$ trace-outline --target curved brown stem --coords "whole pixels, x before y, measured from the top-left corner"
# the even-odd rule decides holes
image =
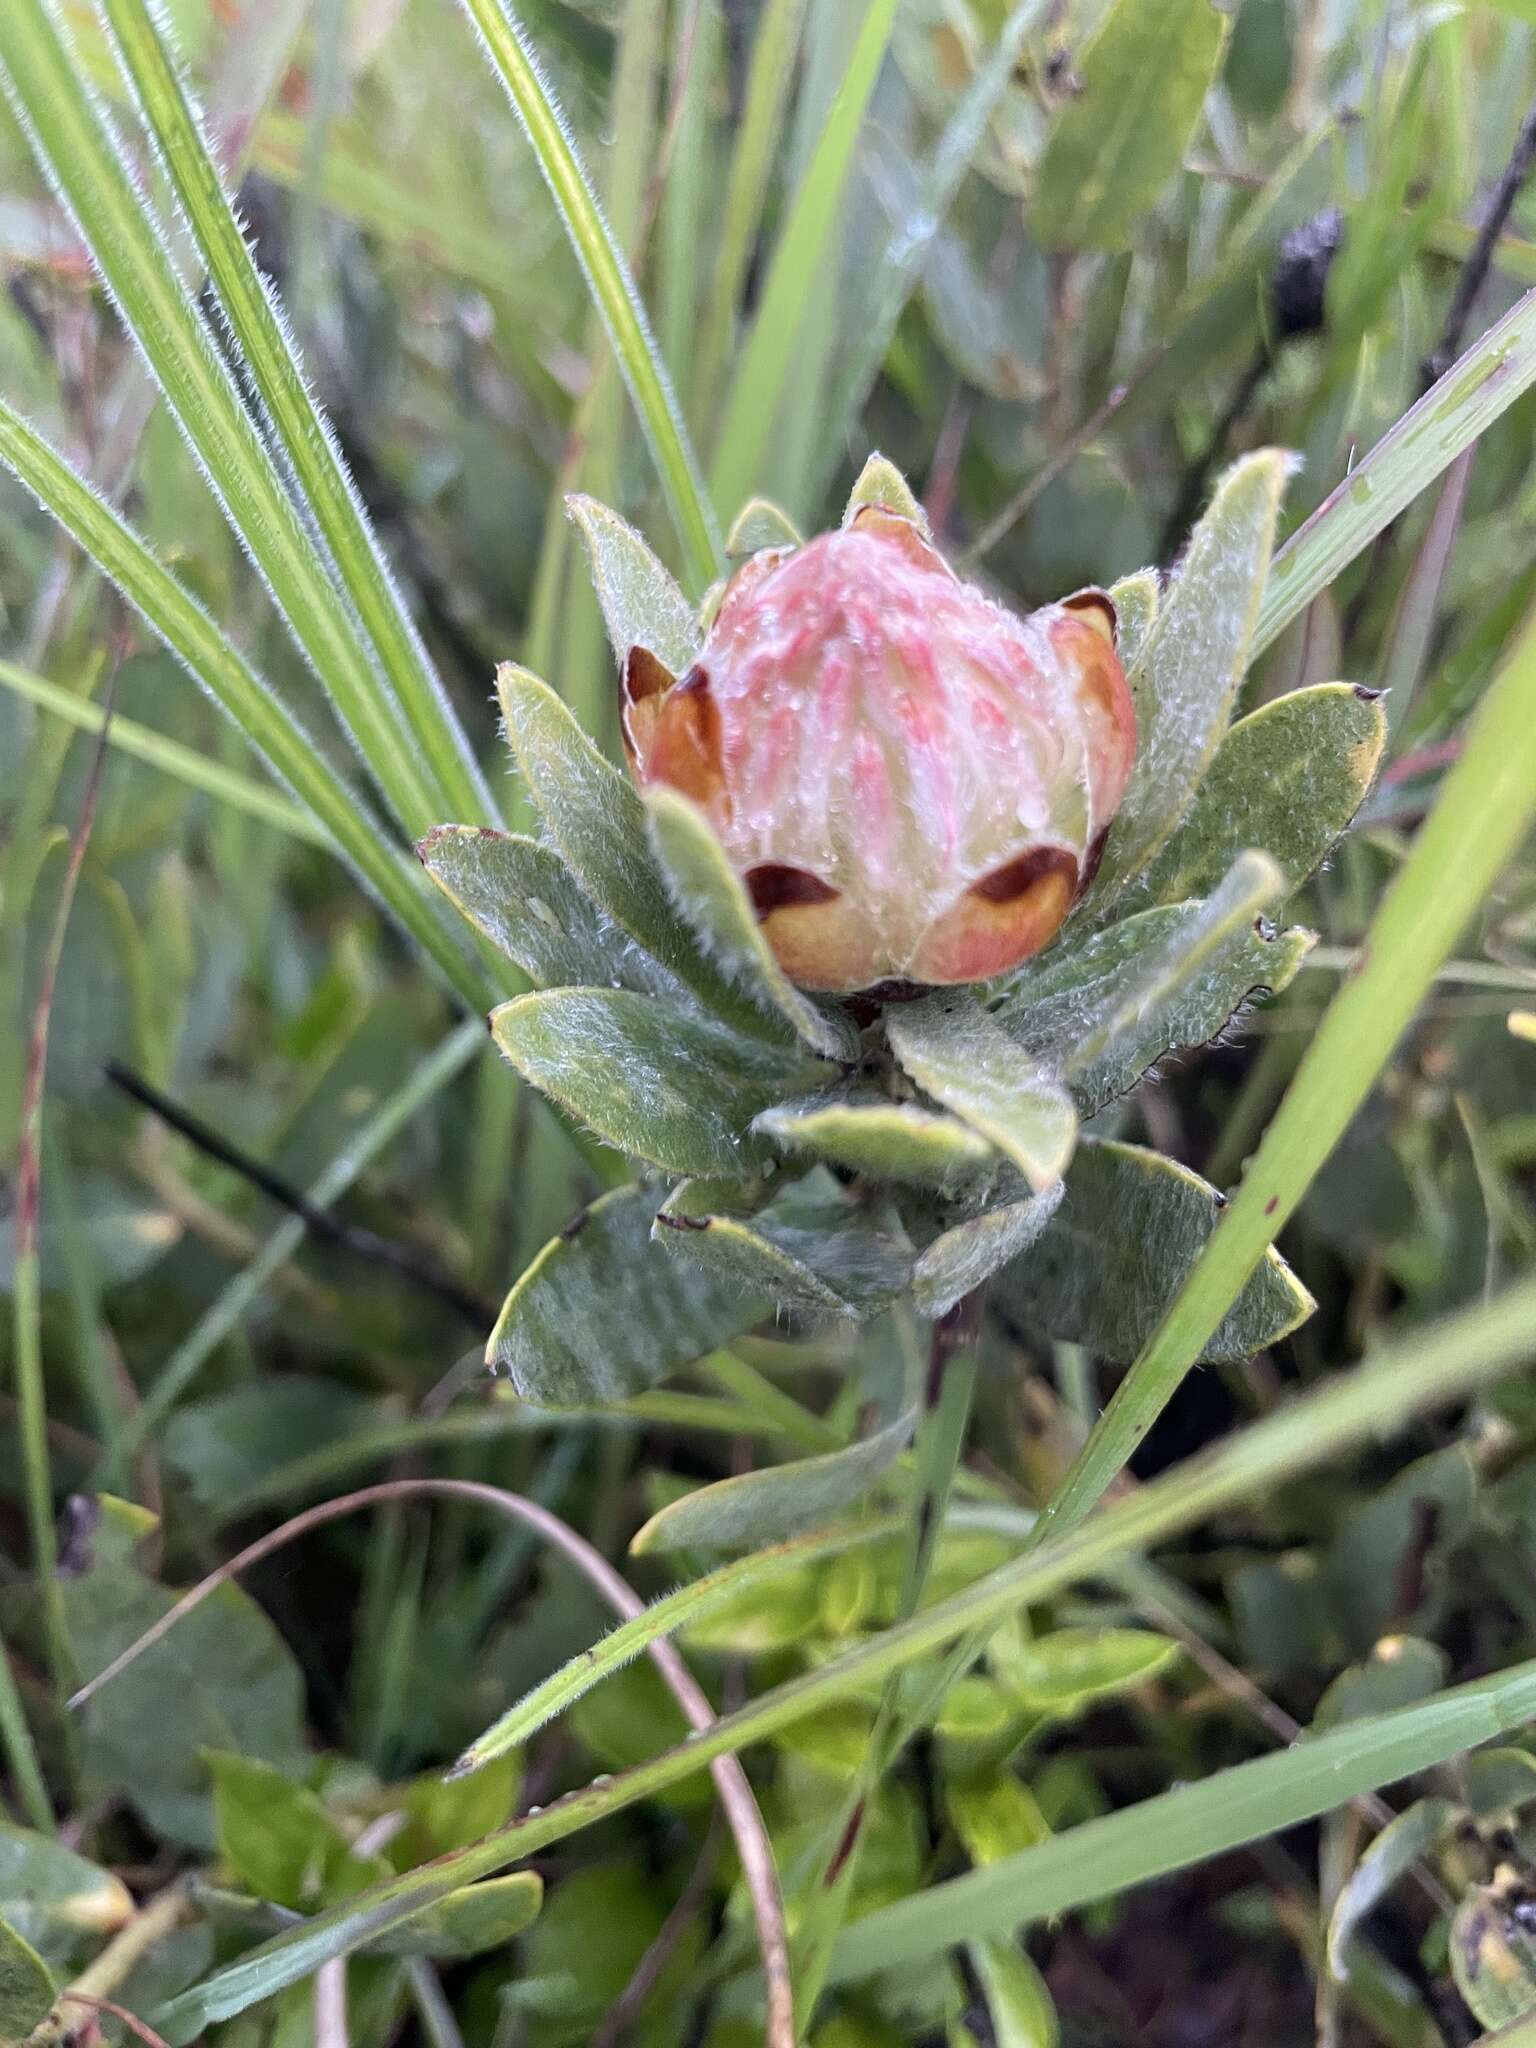
[[[411,1497],[459,1498],[488,1506],[536,1530],[587,1578],[625,1621],[643,1612],[644,1603],[607,1559],[559,1517],[527,1498],[483,1482],[442,1478],[401,1478],[360,1489],[305,1511],[251,1543],[193,1587],[147,1631],[71,1697],[70,1706],[80,1706],[160,1639],[183,1617],[242,1570],[313,1529],[367,1507]],[[745,1770],[736,1756],[724,1756],[710,1765],[722,1808],[733,1835],[752,1903],[765,1980],[767,2048],[795,2048],[794,2016],[783,1908],[770,1840]],[[657,1640],[647,1650],[693,1729],[704,1730],[716,1719],[707,1697],[670,1641]]]

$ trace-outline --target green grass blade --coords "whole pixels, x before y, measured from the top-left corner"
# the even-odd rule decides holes
[[[924,176],[921,204],[898,222],[883,254],[870,305],[851,326],[846,362],[831,393],[824,432],[826,477],[818,474],[814,497],[823,496],[832,470],[882,368],[904,309],[916,287],[932,241],[957,197],[992,119],[1017,68],[1024,42],[1046,11],[1046,0],[1019,0],[1005,20],[994,45],[964,93],[937,142]]]
[[[870,0],[845,74],[774,251],[761,301],[729,389],[712,476],[714,500],[732,514],[755,490],[794,362],[796,345],[808,307],[824,273],[862,122],[892,35],[898,0]]]
[[[769,1546],[705,1574],[652,1603],[640,1614],[575,1656],[526,1694],[465,1750],[450,1775],[464,1776],[525,1742],[532,1734],[579,1701],[604,1678],[635,1659],[651,1645],[699,1619],[733,1597],[807,1565],[898,1534],[902,1528],[902,1517],[889,1516],[864,1524],[816,1532]]]
[[[247,410],[229,364],[220,354],[176,268],[167,240],[139,194],[129,164],[50,0],[9,0],[0,11],[0,65],[19,119],[74,220],[127,327],[290,630],[338,709],[371,773],[412,837],[438,822],[438,805],[418,750],[406,742],[399,713]]]
[[[600,207],[569,128],[542,73],[523,30],[504,0],[461,0],[529,140],[603,321],[650,447],[679,536],[690,579],[700,591],[717,575],[722,553],[720,534],[675,396],[627,262]]]
[[[757,25],[738,132],[727,185],[721,238],[703,321],[694,376],[694,400],[701,420],[711,416],[733,336],[735,313],[760,225],[774,160],[777,156],[795,71],[795,57],[809,0],[765,0]]]
[[[1461,933],[1536,818],[1536,627],[1532,623],[1482,700],[1433,810],[1381,902],[1353,973],[1336,995],[1232,1201],[1163,1321],[1120,1384],[1037,1527],[1035,1542],[1080,1521],[1116,1477],[1293,1211],[1356,1113]]]
[[[296,483],[328,547],[332,561],[381,662],[430,769],[442,802],[468,823],[496,817],[494,801],[397,590],[330,429],[308,389],[290,333],[242,232],[179,63],[169,45],[165,17],[153,15],[149,0],[101,0],[122,65],[219,299]]]
[[[329,835],[298,805],[278,791],[200,751],[114,713],[107,731],[108,744],[126,755],[167,774],[192,789],[309,844],[331,847]],[[84,732],[101,733],[107,714],[98,704],[13,664],[0,661],[0,686]]]
[[[394,851],[368,812],[331,770],[323,756],[206,613],[110,506],[79,478],[41,436],[0,399],[0,459],[95,562],[173,654],[235,720],[284,783],[323,826],[332,844],[473,1007],[484,1010],[494,998],[483,978],[443,924],[418,867]]]
[[[1402,417],[1279,550],[1271,567],[1253,643],[1254,658],[1273,642],[1378,534],[1536,381],[1536,294],[1534,290],[1465,352],[1429,392]]]
[[[389,1881],[262,1945],[164,2006],[152,2021],[172,2044],[189,2042],[201,2028],[303,1978],[325,1961],[398,1924],[459,1885],[507,1867],[549,1844],[673,1786],[720,1755],[734,1753],[850,1693],[859,1692],[964,1635],[993,1628],[1018,1608],[1104,1570],[1115,1560],[1170,1538],[1356,1445],[1375,1441],[1420,1411],[1456,1400],[1529,1357],[1536,1312],[1536,1281],[1527,1281],[1496,1300],[1441,1323],[1103,1510],[1091,1523],[1005,1565],[956,1594],[815,1669],[774,1688],[683,1744],[608,1780],[594,1783],[424,1870]]]
[[[978,1936],[1014,1931],[1315,1818],[1351,1799],[1425,1770],[1521,1726],[1536,1712],[1536,1661],[1439,1693],[1413,1706],[1344,1723],[1327,1734],[1231,1768],[1053,1837],[1043,1843],[874,1911],[844,1937],[833,1962],[833,1982],[912,1963]]]

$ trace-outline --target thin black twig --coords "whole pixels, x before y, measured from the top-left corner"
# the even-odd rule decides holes
[[[1493,193],[1472,248],[1462,268],[1438,344],[1423,366],[1423,386],[1427,389],[1448,370],[1460,354],[1466,325],[1491,267],[1498,242],[1506,226],[1520,190],[1536,164],[1536,104],[1532,106],[1520,127],[1512,153]]]
[[[245,1152],[117,1060],[106,1063],[105,1078],[208,1156],[239,1174],[281,1207],[298,1217],[315,1237],[365,1262],[388,1268],[402,1279],[454,1310],[480,1333],[495,1319],[496,1305],[447,1273],[429,1255],[365,1227],[343,1222],[273,1170]]]

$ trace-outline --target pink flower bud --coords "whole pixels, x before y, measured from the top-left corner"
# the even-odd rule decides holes
[[[866,503],[842,530],[752,556],[729,583],[699,658],[678,681],[644,648],[633,648],[624,673],[624,729],[636,781],[668,784],[701,806],[746,885],[771,946],[788,976],[808,989],[850,993],[887,981],[958,985],[1006,973],[1051,941],[1092,873],[1130,773],[1136,739],[1132,701],[1114,649],[1114,607],[1094,590],[1019,618],[956,576],[912,519]]]

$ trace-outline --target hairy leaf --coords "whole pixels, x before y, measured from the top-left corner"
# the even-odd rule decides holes
[[[843,1092],[831,1092],[776,1105],[756,1118],[754,1128],[767,1134],[785,1149],[879,1180],[892,1180],[949,1190],[998,1163],[998,1153],[990,1141],[955,1117],[911,1104],[897,1103],[872,1088],[855,1086]]]
[[[672,1252],[783,1308],[862,1320],[888,1306],[904,1290],[912,1271],[911,1247],[878,1216],[849,1197],[821,1170],[809,1182],[787,1190],[765,1207],[752,1210],[719,1200],[721,1189],[704,1182],[684,1182],[657,1214],[655,1236]]]
[[[722,1480],[689,1493],[652,1516],[633,1537],[630,1548],[634,1554],[690,1548],[740,1552],[781,1541],[827,1524],[866,1495],[902,1452],[911,1438],[917,1414],[914,1409],[879,1431],[842,1449]]]
[[[928,518],[904,476],[886,457],[876,452],[868,457],[854,485],[844,511],[842,524],[847,527],[865,507],[879,507],[913,523],[926,538],[930,533]]]
[[[665,1190],[632,1185],[599,1197],[537,1255],[510,1292],[487,1345],[487,1363],[508,1374],[520,1398],[548,1407],[589,1406],[627,1399],[758,1322],[769,1306],[690,1262],[670,1258],[652,1242],[652,1222]]]
[[[1270,559],[1279,504],[1291,458],[1272,448],[1243,458],[1224,475],[1163,598],[1131,679],[1138,725],[1136,761],[1127,793],[1110,833],[1101,870],[1089,901],[1095,916],[1156,856],[1184,815],[1223,734],[1247,662]]]
[[[1384,705],[1375,694],[1345,683],[1330,683],[1299,691],[1267,704],[1231,726],[1201,784],[1184,822],[1136,885],[1136,896],[1158,904],[1180,900],[1213,885],[1242,847],[1259,847],[1272,855],[1293,890],[1315,869],[1350,822],[1368,790],[1381,757],[1387,729]]]
[[[508,740],[549,836],[586,892],[616,923],[718,1013],[759,1032],[770,1029],[762,1015],[703,953],[673,908],[647,839],[644,805],[627,779],[600,754],[565,705],[537,678],[509,663],[497,671],[497,686]]]
[[[1051,248],[1115,250],[1129,246],[1136,229],[1177,170],[1191,140],[1224,46],[1228,18],[1208,0],[1116,0],[1072,65],[1072,89],[1056,117],[1037,170],[1032,219],[1038,237]]]
[[[620,669],[634,645],[646,648],[676,676],[686,670],[697,654],[700,638],[694,612],[673,578],[636,530],[613,510],[588,496],[574,492],[566,498],[566,506],[583,539],[594,584],[612,647]]]
[[[459,912],[523,970],[538,988],[575,984],[619,985],[639,991],[682,996],[682,984],[593,904],[557,852],[527,837],[474,826],[438,826],[421,841],[417,851],[427,872]]]
[[[1197,1175],[1154,1152],[1112,1141],[1084,1139],[1066,1176],[1066,1192],[1055,1215],[1032,1247],[1005,1269],[994,1286],[1005,1305],[1021,1322],[1124,1363],[1134,1357],[1160,1320],[1215,1226],[1223,1198]],[[1242,1358],[1276,1342],[1308,1316],[1316,1304],[1272,1246],[1203,1350],[1206,1361]]]
[[[913,1268],[911,1293],[914,1306],[924,1315],[939,1316],[1033,1243],[1053,1215],[1061,1198],[1063,1183],[1058,1181],[1035,1196],[994,1205],[947,1227],[927,1245]]]
[[[1110,1016],[1124,1010],[1129,989],[1140,984],[1150,962],[1170,956],[1200,924],[1204,905],[1180,904],[1153,908],[1067,943],[1033,971],[1025,970],[1007,990],[995,1013],[1000,1024],[1033,1057],[1045,1065],[1082,1045]],[[1130,1088],[1146,1069],[1171,1050],[1210,1042],[1255,992],[1275,993],[1287,986],[1314,942],[1314,935],[1298,926],[1275,934],[1266,926],[1245,924],[1222,940],[1187,981],[1128,1024],[1113,1046],[1108,1046],[1070,1079],[1074,1096],[1085,1117]]]
[[[1137,667],[1147,638],[1155,621],[1160,602],[1161,586],[1157,570],[1145,569],[1121,579],[1110,587],[1109,594],[1116,611],[1115,648],[1122,667],[1129,677]]]
[[[948,991],[886,1012],[886,1027],[891,1046],[903,1068],[920,1086],[982,1134],[1016,1164],[1037,1192],[1058,1179],[1071,1155],[1077,1125],[1070,1100],[1063,1086],[1030,1060],[968,992]]]
[[[845,1018],[817,1004],[789,981],[770,948],[743,884],[703,813],[676,791],[658,786],[645,797],[652,842],[672,899],[705,950],[768,1018],[785,1023],[817,1053],[847,1061],[857,1056],[857,1033]]]
[[[747,1175],[773,1161],[773,1147],[750,1129],[755,1116],[781,1097],[799,1092],[830,1072],[813,1060],[770,1047],[674,1005],[623,990],[563,987],[517,998],[492,1012],[491,1029],[498,1046],[525,1077],[603,1139],[624,1151],[674,1173],[729,1177]]]
[[[740,558],[769,547],[798,546],[802,541],[802,536],[787,513],[779,506],[766,498],[754,497],[747,502],[736,516],[726,540],[727,557]]]

